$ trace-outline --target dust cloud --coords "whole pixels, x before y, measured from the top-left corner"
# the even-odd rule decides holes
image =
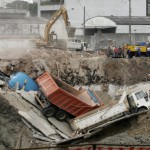
[[[2,38],[4,39],[0,39],[0,59],[16,59],[24,57],[26,54],[30,52],[30,51],[34,46],[33,42],[29,39],[19,38]]]

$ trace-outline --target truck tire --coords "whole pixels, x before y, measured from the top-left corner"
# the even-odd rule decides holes
[[[47,107],[49,108],[44,108],[42,112],[44,116],[49,117],[50,117],[54,116],[55,112],[55,108],[53,107]]]
[[[143,107],[144,108],[139,108],[138,111],[138,113],[142,112],[147,110],[147,109]]]
[[[65,111],[61,110],[59,110],[56,114],[56,119],[60,121],[64,121],[67,117],[67,113]]]

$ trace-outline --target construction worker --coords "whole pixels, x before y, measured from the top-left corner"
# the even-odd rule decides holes
[[[150,57],[150,47],[147,47],[147,57]]]
[[[124,59],[125,55],[125,49],[126,48],[122,47],[122,56]]]
[[[107,50],[107,56],[109,57],[113,55],[113,53],[111,47],[109,46]]]
[[[122,49],[119,45],[118,52],[118,57],[121,58],[122,54]]]
[[[136,57],[141,57],[141,51],[140,47],[137,47],[136,50],[137,50]]]
[[[114,50],[115,56],[116,59],[118,56],[118,48],[116,46]]]
[[[129,48],[127,51],[128,58],[130,59],[131,57],[131,50]]]

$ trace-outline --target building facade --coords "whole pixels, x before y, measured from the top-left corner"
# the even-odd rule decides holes
[[[15,0],[0,0],[0,7],[5,8],[7,4],[13,2]]]
[[[70,0],[65,0],[65,8],[66,6],[67,10],[71,10],[71,8],[74,8],[74,11],[69,11],[69,15],[70,21],[74,24],[79,25],[83,24],[84,13],[84,9],[83,9],[85,6],[85,20],[92,18],[96,16],[129,16],[129,0]],[[134,16],[147,16],[147,0],[131,0],[131,8],[132,12],[131,15]]]

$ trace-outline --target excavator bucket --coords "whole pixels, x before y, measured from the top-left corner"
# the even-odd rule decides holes
[[[66,25],[66,30],[69,38],[73,38],[75,34],[76,28],[75,27],[67,26]]]

